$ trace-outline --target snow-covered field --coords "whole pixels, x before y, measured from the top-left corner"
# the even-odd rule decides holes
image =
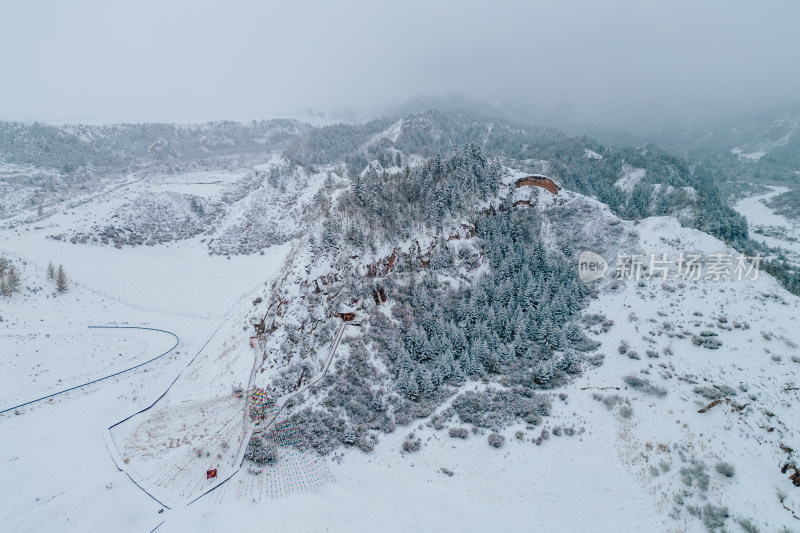
[[[173,346],[174,338],[164,332],[124,329],[87,329],[80,331],[77,327],[67,328],[47,328],[45,333],[36,327],[28,329],[16,329],[0,336],[0,353],[5,354],[0,364],[0,408],[21,403],[114,373],[118,369],[130,367],[163,353]]]
[[[0,253],[11,259],[21,278],[21,292],[0,301],[0,384],[0,410],[144,363],[178,344],[162,358],[118,376],[0,415],[0,447],[5,474],[0,482],[0,530],[9,531],[75,530],[80,531],[149,531],[159,523],[161,507],[115,466],[101,431],[153,403],[220,327],[233,308],[251,306],[247,297],[270,279],[282,264],[290,244],[271,247],[262,255],[222,257],[209,255],[198,239],[165,245],[116,248],[96,245],[76,245],[47,238],[55,229],[80,229],[91,219],[124,202],[126,195],[139,191],[122,188],[70,210],[53,214],[37,226],[9,221],[14,228],[0,231]],[[69,291],[58,295],[45,269],[49,261],[64,265],[69,281]],[[153,328],[167,332],[130,329],[89,329],[91,325]],[[233,378],[223,386],[230,393]]]
[[[20,269],[23,291],[0,302],[0,408],[135,365],[168,350],[175,338],[153,331],[88,329],[90,325],[140,326],[168,331],[178,337],[178,345],[164,357],[122,375],[0,415],[0,528],[4,531],[152,531],[214,531],[259,528],[280,531],[705,531],[722,520],[728,531],[797,530],[800,496],[781,465],[795,461],[800,444],[796,374],[800,367],[800,301],[763,273],[755,280],[605,280],[586,314],[599,313],[614,321],[608,332],[595,328],[592,334],[605,358],[601,367],[589,367],[571,384],[552,391],[553,414],[537,427],[520,424],[504,430],[505,444],[492,448],[481,429],[460,440],[422,419],[383,437],[370,454],[348,446],[325,458],[297,457],[298,470],[240,471],[218,489],[186,505],[217,482],[205,476],[212,463],[219,465],[219,481],[235,472],[235,454],[248,430],[234,387],[250,384],[259,365],[250,342],[253,299],[271,299],[267,284],[279,274],[289,275],[292,242],[267,247],[262,255],[210,256],[203,235],[151,246],[76,245],[47,238],[50,234],[82,230],[143,192],[134,184],[37,222],[0,230],[0,247]],[[613,221],[633,239],[631,253],[676,255],[697,250],[732,253],[722,243],[699,231],[683,228],[674,218],[658,217],[640,223]],[[196,173],[157,181],[152,190],[218,199],[225,189],[209,176]],[[582,209],[585,238],[600,241],[613,215],[596,202],[565,190],[561,198]],[[63,265],[73,283],[68,292],[57,295],[44,267],[51,261]],[[309,188],[293,196],[296,211],[307,207],[324,175],[297,174]],[[767,207],[752,198],[736,206],[759,224],[758,212]],[[419,452],[401,453],[401,445],[411,431],[424,443]],[[630,189],[645,173],[631,167],[618,185]],[[246,198],[229,210],[237,216],[260,205]],[[264,217],[293,212],[263,212]]]
[[[771,191],[763,194],[745,198],[736,203],[735,209],[747,217],[750,230],[753,234],[753,238],[764,241],[768,245],[772,247],[780,247],[800,255],[800,229],[794,223],[783,216],[775,213],[765,204],[766,201],[789,191],[788,187],[770,186]],[[783,237],[793,238],[793,240],[769,235],[762,235],[763,230],[778,227]]]

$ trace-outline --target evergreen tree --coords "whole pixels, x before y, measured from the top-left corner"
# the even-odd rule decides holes
[[[20,283],[20,279],[18,275],[14,266],[13,265],[9,267],[6,279],[7,284],[10,292],[15,292],[18,290]]]
[[[65,293],[68,289],[68,280],[62,265],[59,265],[56,276],[55,284],[56,282],[56,288],[59,293]]]
[[[551,364],[547,362],[541,362],[536,368],[534,372],[534,379],[537,384],[545,385],[549,383],[553,376],[553,368]]]
[[[548,329],[546,339],[546,343],[549,348],[553,350],[561,349],[564,343],[563,340],[563,335],[559,327],[555,323],[551,323]]]
[[[461,356],[462,363],[462,367],[465,374],[469,376],[480,376],[485,375],[486,371],[482,363],[478,359],[469,352],[465,352],[465,354]]]
[[[578,361],[573,352],[568,350],[564,353],[563,357],[559,360],[558,364],[559,368],[566,372],[573,372],[577,367]]]
[[[434,395],[436,388],[433,383],[430,373],[425,367],[421,367],[418,371],[416,377],[416,382],[417,380],[419,394],[425,397],[429,398]]]
[[[449,370],[442,362],[440,357],[434,365],[432,370],[430,374],[430,380],[435,390],[438,390],[444,382]]]
[[[413,401],[419,399],[419,388],[415,373],[409,371],[407,372],[403,372],[399,377],[397,384],[398,389],[405,395],[405,397]]]
[[[331,250],[337,248],[339,243],[341,230],[340,226],[334,220],[329,220],[324,223],[320,243],[323,250]]]

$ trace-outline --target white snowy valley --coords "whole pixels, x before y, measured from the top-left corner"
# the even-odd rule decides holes
[[[689,174],[671,182],[629,160],[659,156],[645,150],[622,152],[575,142],[573,159],[556,160],[556,150],[536,149],[537,134],[480,125],[477,143],[440,158],[403,139],[413,131],[438,131],[431,114],[378,124],[353,141],[358,158],[318,155],[326,145],[298,141],[260,152],[168,158],[93,172],[1,162],[0,254],[19,279],[18,288],[0,298],[0,528],[4,531],[380,531],[800,531],[800,300],[764,269],[745,277],[677,276],[677,258],[700,251],[706,268],[714,254],[737,258],[743,253],[704,230],[714,222],[697,218],[705,193]],[[784,227],[767,244],[797,253],[794,225],[761,202],[785,191],[776,189],[743,198],[733,206],[751,226]],[[593,282],[579,281],[580,252],[593,251],[608,262],[608,273]],[[252,143],[269,147],[281,135],[302,139],[326,130],[283,124]],[[524,154],[493,153],[494,135],[529,135]],[[641,275],[614,276],[618,256],[646,257]],[[580,175],[608,167],[607,185],[589,190]],[[107,132],[63,128],[91,145]],[[672,260],[668,273],[647,269],[650,256]],[[212,131],[197,146],[229,146]],[[147,141],[148,155],[172,145]]]

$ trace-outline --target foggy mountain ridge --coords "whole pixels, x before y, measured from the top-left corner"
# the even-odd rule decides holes
[[[0,3],[0,506],[0,529],[17,532],[102,531],[177,533],[260,530],[341,533],[607,531],[711,533],[795,532],[800,514],[800,139],[800,2],[707,0],[429,1],[310,0],[306,2],[44,0]]]

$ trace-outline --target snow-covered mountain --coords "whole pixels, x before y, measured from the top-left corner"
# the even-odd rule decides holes
[[[529,530],[792,531],[800,515],[797,418],[798,300],[789,273],[777,280],[755,258],[746,218],[764,203],[725,205],[708,169],[649,146],[613,150],[595,141],[457,112],[426,111],[401,118],[314,127],[293,122],[259,125],[68,127],[40,132],[40,126],[4,125],[0,253],[22,282],[0,301],[0,362],[5,386],[0,411],[0,456],[7,469],[0,486],[2,519],[10,530],[76,529],[198,531],[265,525],[286,530]],[[86,155],[72,168],[59,168],[50,155],[36,155],[36,143]],[[586,251],[601,274],[585,283]],[[47,263],[66,272],[65,292]]]
[[[797,105],[788,105],[753,113],[734,113],[725,119],[710,123],[706,123],[682,130],[668,130],[659,135],[651,136],[651,140],[675,153],[688,154],[693,158],[716,162],[735,169],[737,162],[748,166],[747,172],[759,171],[763,178],[770,176],[774,178],[784,173],[791,173],[800,169],[800,161],[797,156],[799,143],[797,132],[800,125],[800,110]]]

